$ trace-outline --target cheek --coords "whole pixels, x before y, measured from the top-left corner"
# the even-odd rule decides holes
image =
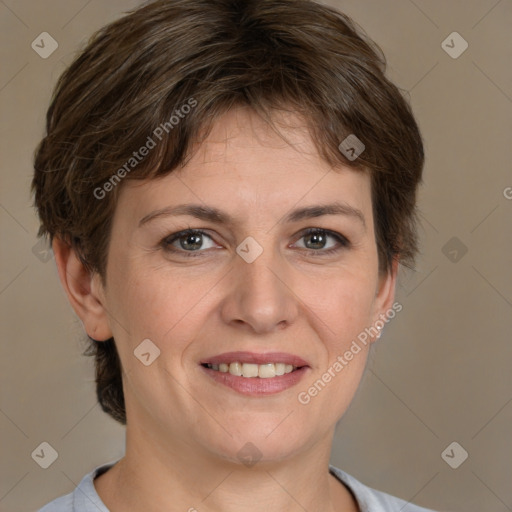
[[[116,312],[116,316],[125,328],[116,327],[114,337],[130,361],[130,353],[147,337],[164,352],[173,354],[172,363],[177,365],[186,354],[187,347],[198,337],[197,333],[206,322],[218,303],[218,295],[214,292],[222,288],[222,275],[211,272],[195,272],[190,269],[182,273],[170,268],[155,268],[150,265],[135,265],[131,268],[125,266],[125,271],[117,273],[115,284],[116,288],[113,308]]]
[[[324,287],[312,286],[305,287],[301,295],[307,297],[306,304],[317,316],[327,339],[331,340],[331,344],[342,346],[366,327],[371,320],[371,315],[375,294],[375,285],[371,276],[366,277],[354,274],[341,275],[337,278],[333,277],[323,282]]]
[[[374,282],[359,275],[346,276],[331,280],[323,293],[309,291],[307,306],[315,313],[310,317],[315,323],[314,327],[322,344],[317,352],[320,356],[312,377],[303,384],[297,394],[299,411],[308,411],[312,417],[322,417],[326,428],[339,420],[349,406],[359,385],[366,363],[370,344],[366,340],[361,341],[361,334],[370,323],[374,294]]]
[[[160,340],[171,330],[179,327],[180,319],[186,316],[186,312],[192,307],[191,302],[192,297],[185,295],[186,287],[181,287],[174,281],[165,279],[153,273],[153,275],[134,276],[122,286],[118,302],[121,314],[130,327],[129,332],[132,339],[139,337],[154,337],[156,342]]]
[[[111,259],[117,263],[108,269],[107,294],[107,305],[111,321],[111,326],[121,358],[125,353],[125,362],[131,363],[131,357],[135,348],[145,339],[150,339],[158,346],[162,333],[171,328],[173,324],[173,317],[180,313],[176,309],[176,304],[169,303],[172,292],[165,280],[157,279],[157,275],[149,272],[117,251]]]

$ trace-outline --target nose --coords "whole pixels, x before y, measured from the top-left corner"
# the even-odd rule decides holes
[[[293,289],[292,273],[285,260],[277,252],[270,249],[266,249],[253,261],[249,263],[242,258],[237,256],[234,263],[235,267],[230,274],[230,282],[227,295],[221,307],[221,314],[224,322],[257,334],[264,334],[283,329],[295,322],[299,314],[300,302]]]

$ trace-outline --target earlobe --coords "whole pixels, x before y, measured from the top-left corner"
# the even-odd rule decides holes
[[[103,291],[98,274],[90,272],[83,264],[72,247],[62,239],[55,237],[52,244],[60,280],[72,307],[81,320],[88,335],[95,340],[104,341],[112,337],[112,333],[108,320]]]

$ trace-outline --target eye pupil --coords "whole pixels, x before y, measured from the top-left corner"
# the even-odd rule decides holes
[[[312,247],[314,248],[322,248],[325,244],[325,234],[321,232],[317,232],[306,235],[306,240],[312,240],[312,244],[320,245],[320,247]],[[307,242],[305,246],[308,246]]]
[[[181,245],[183,249],[196,249],[200,248],[202,241],[201,235],[197,234],[187,234],[180,238],[180,245]],[[193,242],[189,244],[189,240],[190,240],[195,238],[195,242]],[[185,243],[181,242],[185,240]]]

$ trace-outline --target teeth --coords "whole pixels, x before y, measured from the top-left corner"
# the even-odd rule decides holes
[[[258,370],[258,376],[261,378],[271,378],[276,376],[276,369],[275,364],[270,363],[263,365],[259,365]]]
[[[247,363],[233,362],[229,364],[225,363],[215,364],[207,364],[208,368],[225,373],[229,373],[236,376],[240,376],[248,378],[253,378],[257,377],[262,378],[270,378],[283,375],[293,371],[298,368],[290,364],[278,363],[268,363],[260,365],[252,363]]]
[[[259,372],[258,367],[260,365],[248,363],[243,363],[242,366],[242,376],[247,377],[257,377]]]
[[[243,375],[242,368],[242,364],[237,362],[232,362],[234,363],[230,363],[229,368],[229,373],[236,376],[241,376]]]

